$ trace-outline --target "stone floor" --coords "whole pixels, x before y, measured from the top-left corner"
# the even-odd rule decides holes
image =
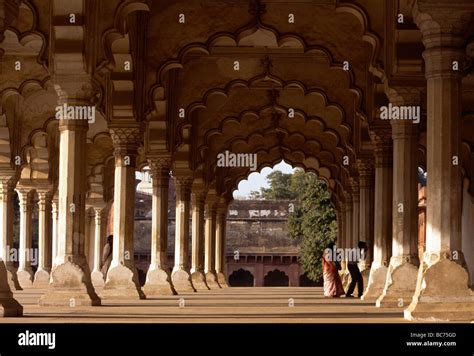
[[[355,299],[338,298],[330,299],[323,297],[322,288],[307,288],[268,287],[264,288],[230,288],[177,296],[164,296],[160,298],[126,302],[116,302],[104,301],[102,306],[96,307],[55,308],[38,306],[37,301],[43,290],[33,289],[15,292],[15,297],[24,307],[24,318],[0,318],[0,322],[7,323],[125,323],[203,323],[207,322],[216,323],[253,323],[257,322],[286,323],[302,322],[307,323],[394,323],[405,322],[402,309],[377,309],[374,304]],[[292,298],[295,306],[289,307]]]

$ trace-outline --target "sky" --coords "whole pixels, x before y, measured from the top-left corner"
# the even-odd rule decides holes
[[[270,186],[266,180],[267,175],[276,170],[282,171],[284,173],[292,173],[294,170],[294,168],[283,161],[282,161],[276,165],[272,168],[266,167],[259,172],[255,172],[251,173],[247,179],[239,182],[238,189],[233,192],[234,199],[241,199],[247,197],[251,191],[260,191],[260,188],[263,187],[267,188]]]

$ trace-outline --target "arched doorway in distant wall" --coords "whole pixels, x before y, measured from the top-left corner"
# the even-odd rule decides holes
[[[229,277],[229,282],[230,286],[235,287],[252,287],[254,284],[254,277],[251,272],[248,271],[248,270],[241,269],[234,271]]]
[[[264,278],[264,286],[289,286],[289,278],[284,272],[277,269],[267,273],[267,274]]]

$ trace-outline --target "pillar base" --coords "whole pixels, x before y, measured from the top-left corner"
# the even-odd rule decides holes
[[[179,269],[172,272],[172,282],[175,290],[178,294],[185,293],[194,292],[196,291],[191,281],[191,278],[190,274],[186,271],[182,269]]]
[[[14,298],[9,286],[9,283],[7,279],[7,270],[4,264],[0,259],[0,312],[0,317],[18,317],[23,315],[23,308]]]
[[[50,279],[50,274],[47,270],[43,269],[38,269],[35,274],[33,285],[34,288],[45,288],[49,285]]]
[[[442,321],[470,321],[474,320],[474,292],[468,288],[468,272],[462,266],[455,262],[448,259],[441,259],[428,267],[420,270],[417,283],[417,287],[411,303],[404,312],[404,317],[409,320]]]
[[[33,282],[33,274],[32,270],[18,270],[17,272],[18,282],[22,289],[25,289],[32,288]]]
[[[200,271],[197,271],[191,274],[191,278],[194,288],[195,286],[196,291],[206,291],[210,289],[207,285],[204,274]]]
[[[376,302],[376,307],[389,308],[402,308],[407,306],[411,301],[415,291],[418,272],[418,266],[408,262],[404,262],[397,266],[390,265],[387,272],[387,280],[383,291]]]
[[[65,306],[69,307],[80,306],[97,306],[101,304],[101,300],[94,291],[90,278],[90,273],[85,259],[80,259],[77,262],[69,261],[59,264],[54,268],[51,274],[51,279],[47,291],[39,300],[39,306]]]
[[[107,278],[103,289],[101,293],[101,298],[115,300],[145,299],[145,295],[142,290],[138,282],[138,278],[136,270],[132,271],[131,268],[124,265],[119,265],[110,268],[107,274]]]
[[[367,286],[368,286],[370,275],[371,266],[365,263],[359,263],[358,266],[361,273],[363,280],[363,282],[364,292]]]
[[[341,278],[343,286],[344,291],[347,291],[351,282],[351,277],[349,271],[347,270],[344,274],[342,278]]]
[[[103,288],[105,284],[104,277],[102,272],[98,270],[96,270],[91,273],[91,280],[94,287],[95,288]]]
[[[228,286],[224,273],[220,272],[218,273],[217,274],[217,278],[218,284],[219,284],[221,288],[227,288]]]
[[[374,302],[380,297],[383,292],[384,286],[385,286],[388,269],[389,268],[385,266],[381,266],[375,267],[374,268],[374,264],[371,269],[366,290],[361,298],[361,300]]]
[[[161,268],[151,269],[151,266],[148,271],[145,284],[143,290],[147,298],[152,297],[156,297],[164,295],[175,295],[177,294],[171,282],[169,274]]]
[[[217,289],[221,288],[221,287],[218,282],[217,277],[214,272],[208,272],[205,274],[206,284],[208,285],[209,289]]]

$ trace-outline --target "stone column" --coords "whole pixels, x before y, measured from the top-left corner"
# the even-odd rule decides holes
[[[148,271],[144,291],[147,297],[155,297],[161,295],[172,295],[176,293],[172,284],[171,279],[167,265],[168,213],[168,193],[171,161],[169,157],[161,157],[157,158],[149,159],[149,165],[151,169],[153,189],[152,206],[152,225],[151,248],[151,262]]]
[[[32,242],[32,232],[31,228],[32,222],[32,195],[29,188],[18,188],[17,191],[19,199],[20,211],[20,226],[19,249],[18,253],[19,265],[17,273],[19,283],[22,288],[31,288],[33,280],[33,273],[31,265],[33,255]]]
[[[215,271],[215,233],[216,211],[216,205],[214,200],[208,200],[205,204],[205,265],[204,270],[207,284],[210,289],[216,289],[220,288]]]
[[[51,253],[51,200],[52,196],[50,191],[44,191],[38,190],[38,199],[39,197],[38,206],[38,268],[34,277],[34,286],[40,288],[44,288],[49,284],[51,265],[50,259]]]
[[[14,262],[12,258],[15,252],[13,244],[13,183],[11,177],[0,178],[0,257],[6,267],[8,283],[11,289],[21,290],[21,287],[18,281],[17,273],[13,263]]]
[[[410,120],[392,120],[393,156],[393,184],[392,229],[393,234],[392,255],[388,269],[386,283],[383,291],[375,303],[379,307],[405,307],[410,301],[414,293],[419,263],[417,246],[418,224],[418,124]],[[421,103],[421,91],[417,88],[390,88],[388,95],[390,102],[395,106],[415,106]]]
[[[172,274],[172,279],[174,287],[177,293],[195,292],[195,290],[192,283],[189,266],[189,233],[190,205],[192,177],[188,176],[175,176],[176,196],[176,219],[175,242],[175,263]]]
[[[94,249],[93,258],[93,270],[91,274],[91,279],[94,287],[104,287],[105,283],[104,280],[104,276],[101,270],[101,257],[102,233],[103,229],[102,227],[102,223],[104,212],[103,207],[97,207],[97,206],[93,208],[94,210],[94,234],[93,245]]]
[[[14,299],[9,286],[6,267],[4,261],[0,261],[0,317],[7,317],[22,316],[23,312],[22,306]],[[17,16],[20,6],[19,2],[5,2],[5,1],[0,4],[0,43],[4,38],[3,34],[5,30]],[[0,217],[2,220],[3,228],[1,232],[3,234],[8,230],[8,219],[5,219],[8,214],[4,209],[7,208],[3,203],[0,203],[3,214]],[[3,235],[1,248],[3,253],[4,242],[8,241],[8,235]],[[5,196],[3,191],[0,195],[3,199]],[[0,54],[0,59],[2,58],[3,50]],[[9,176],[7,180],[11,177],[9,173]]]
[[[360,236],[359,240],[364,241],[367,245],[368,250],[364,260],[359,263],[359,268],[361,269],[364,280],[364,286],[367,286],[371,263],[373,258],[374,209],[374,167],[373,160],[369,158],[365,158],[363,159],[358,159],[357,164],[359,173],[360,191],[360,221],[359,230]]]
[[[52,253],[51,258],[52,268],[53,270],[56,265],[56,261],[58,248],[58,199],[56,195],[52,200],[52,238],[51,236],[52,242]]]
[[[352,178],[351,186],[352,184],[352,201],[353,205],[352,212],[352,230],[351,243],[350,248],[356,248],[359,240],[360,240],[360,193],[359,182]]]
[[[192,257],[191,276],[192,282],[196,290],[210,290],[205,281],[204,268],[204,191],[199,188],[194,188],[191,195],[192,205]]]
[[[460,166],[460,133],[459,128],[462,111],[462,96],[461,83],[463,72],[464,45],[467,27],[474,11],[474,3],[465,1],[440,1],[434,2],[418,0],[414,5],[414,19],[422,34],[422,39],[426,49],[423,54],[427,81],[427,217],[426,249],[417,282],[416,290],[411,303],[405,311],[405,319],[454,320],[474,320],[474,295],[469,286],[468,272],[465,267],[461,246],[461,206],[462,188]]]
[[[344,202],[339,202],[339,209],[337,213],[338,231],[337,244],[337,248],[346,249],[346,208]],[[344,279],[344,276],[347,272],[347,262],[343,253],[341,263],[341,269],[339,272],[340,276]]]
[[[345,248],[347,249],[354,248],[352,241],[353,227],[353,202],[351,193],[345,193],[345,217],[346,221],[345,226],[346,237],[345,242]],[[347,260],[345,261],[346,269],[342,278],[343,286],[346,291],[350,283],[350,274],[347,268]],[[346,259],[346,256],[343,257]]]
[[[39,300],[39,305],[63,306],[100,305],[100,300],[93,288],[90,278],[90,270],[84,255],[86,183],[86,140],[88,125],[87,120],[72,120],[64,118],[59,121],[59,152],[58,223],[58,237],[56,263],[51,273],[51,278],[47,292]],[[67,82],[72,87],[63,89],[62,85],[55,85],[59,96],[59,105],[66,103],[70,105],[90,105],[89,101],[79,99],[75,97],[68,101],[67,93],[75,94],[80,97],[91,90],[90,84],[85,83],[80,88],[76,87],[79,83]]]
[[[112,140],[114,145],[115,165],[114,190],[113,231],[113,246],[112,261],[106,277],[106,282],[101,297],[108,299],[144,299],[145,296],[141,289],[134,261],[134,248],[133,244],[135,211],[135,178],[137,149],[140,141],[140,131],[138,127],[116,127],[110,129]]]
[[[393,152],[391,133],[390,126],[389,128],[373,130],[373,140],[375,144],[375,197],[374,220],[374,236],[373,259],[367,287],[361,300],[374,301],[381,295],[385,285],[389,262],[391,255],[392,233],[392,200],[393,178],[392,160]]]
[[[215,246],[215,269],[217,277],[217,281],[222,288],[228,287],[226,280],[226,276],[224,272],[224,253],[225,235],[225,231],[227,207],[225,206],[219,206],[216,215],[216,223]]]

